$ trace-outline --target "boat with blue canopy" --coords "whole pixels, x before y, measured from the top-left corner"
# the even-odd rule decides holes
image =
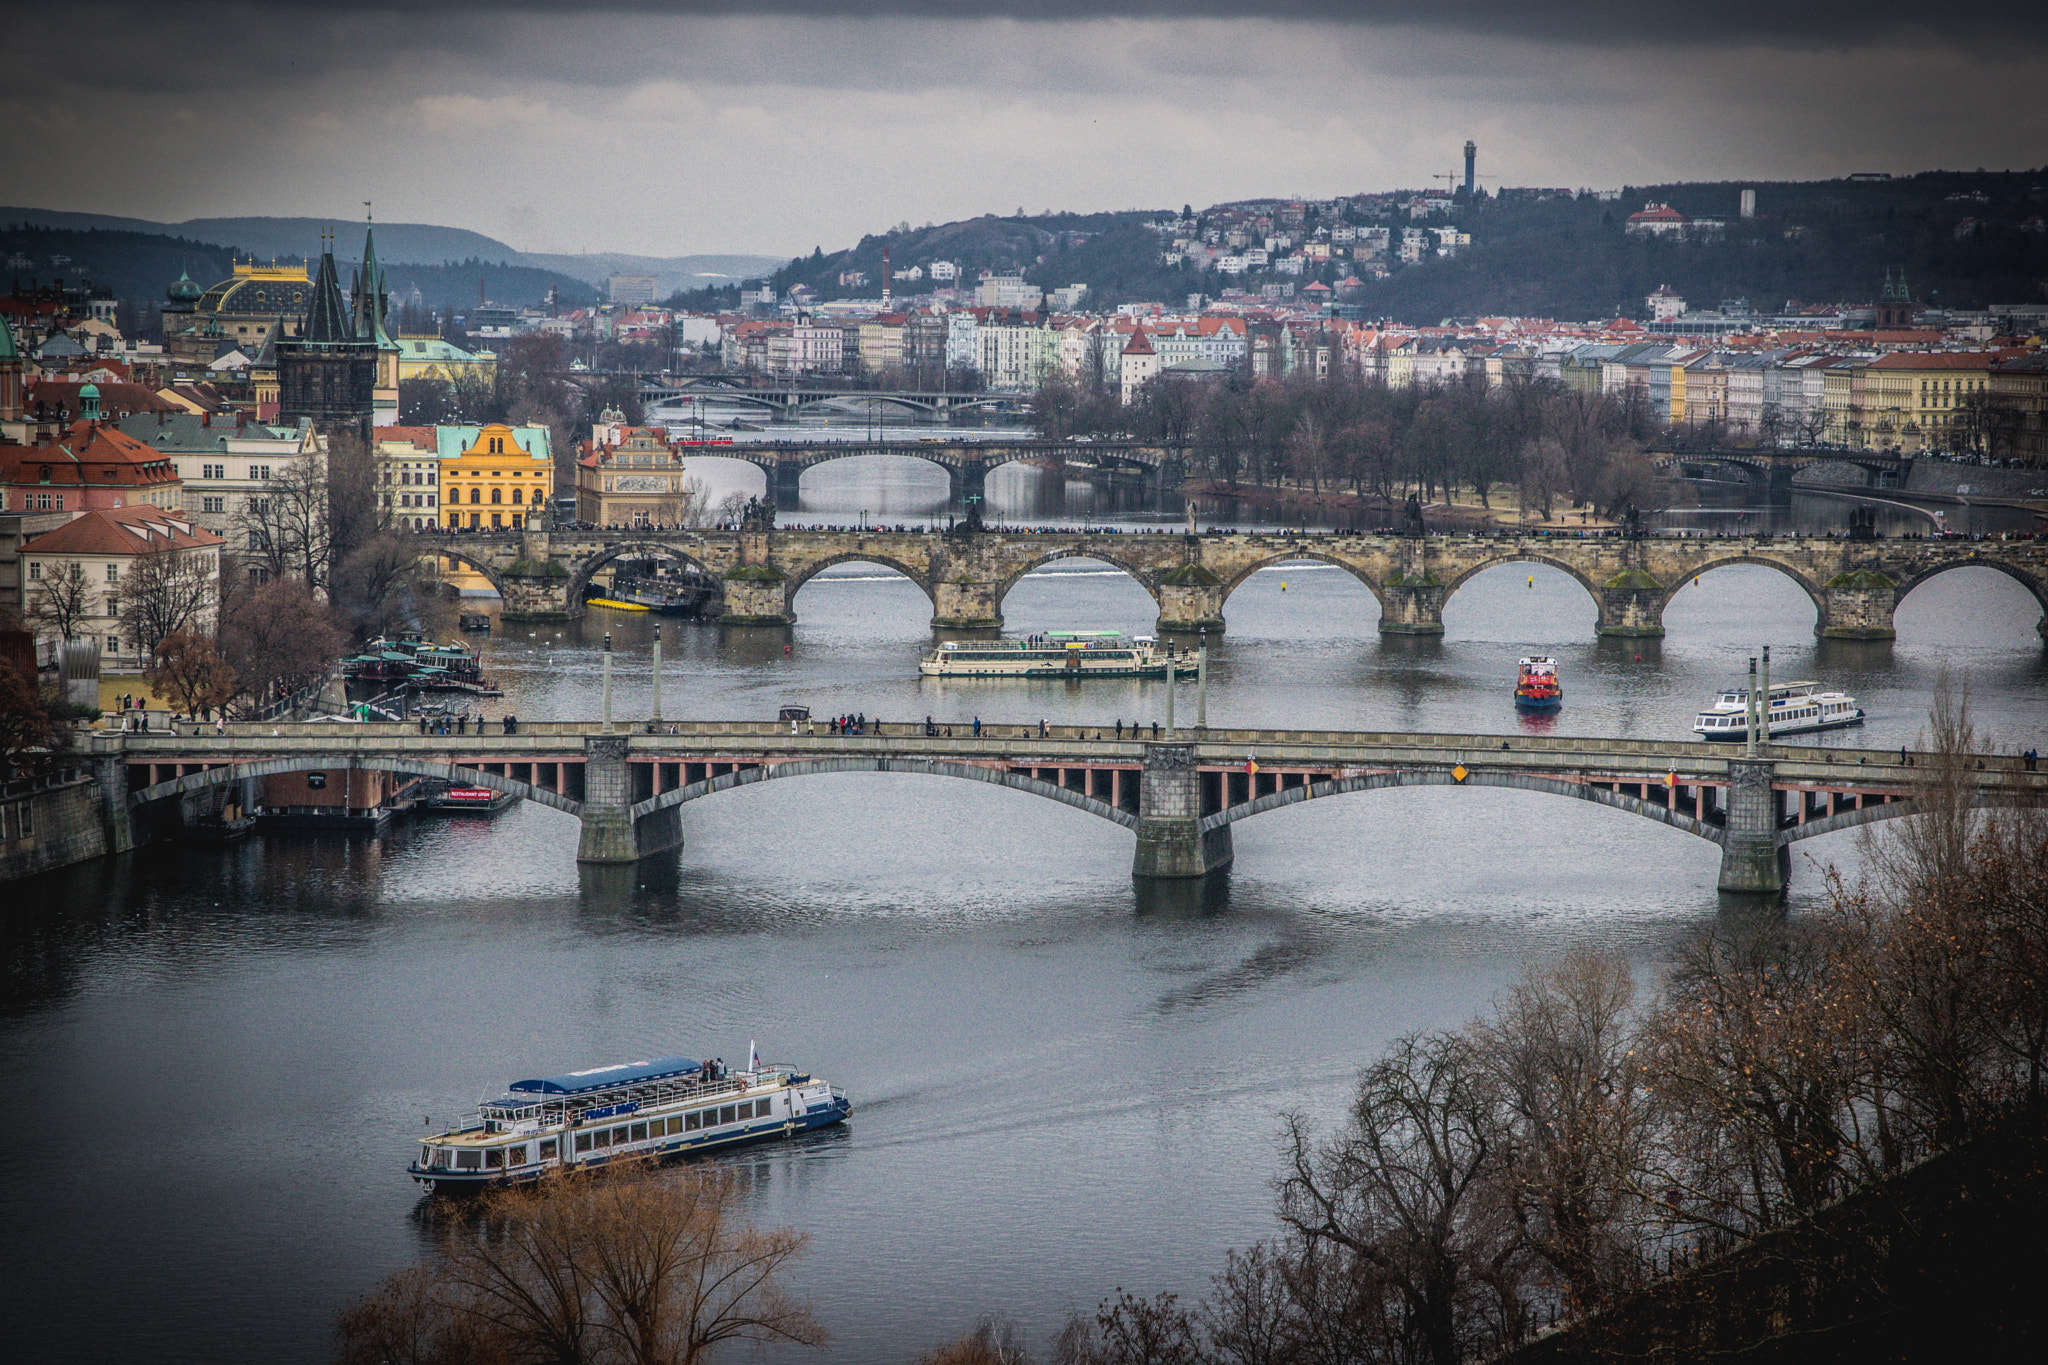
[[[648,1160],[784,1137],[844,1122],[851,1113],[850,1099],[827,1082],[785,1064],[762,1063],[751,1045],[746,1069],[679,1056],[654,1058],[511,1082],[503,1096],[486,1101],[455,1126],[424,1139],[408,1174],[440,1194],[534,1181],[553,1172]]]

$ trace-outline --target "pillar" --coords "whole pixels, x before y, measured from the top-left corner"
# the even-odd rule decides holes
[[[793,623],[785,574],[771,566],[760,562],[740,565],[728,572],[724,579],[724,611],[720,619],[723,623],[737,625],[785,625]]]
[[[1661,612],[1666,596],[1664,585],[1652,575],[1638,567],[1624,571],[1603,583],[1599,595],[1599,617],[1596,634],[1603,636],[1646,638],[1662,637],[1666,632],[1661,622]]]
[[[800,483],[803,467],[794,461],[777,459],[770,468],[770,494],[778,511],[794,511],[800,507]]]
[[[567,569],[552,560],[522,560],[499,576],[504,599],[502,618],[507,621],[567,621],[583,613],[582,601],[570,601],[569,590],[571,577]]]
[[[578,861],[586,863],[628,863],[682,846],[679,809],[674,807],[636,820],[631,813],[633,794],[630,769],[627,761],[628,741],[624,736],[592,736],[585,739],[584,782]]]
[[[1382,634],[1409,635],[1443,635],[1442,611],[1445,595],[1444,587],[1434,574],[1426,573],[1389,579],[1382,592],[1382,612],[1379,629]]]
[[[134,822],[127,801],[129,790],[126,758],[117,746],[112,752],[97,754],[93,760],[96,793],[105,834],[105,850],[109,855],[131,851],[136,845]]]
[[[1160,612],[1156,625],[1158,632],[1222,634],[1226,630],[1223,610],[1225,591],[1221,578],[1206,566],[1190,561],[1164,574],[1159,580],[1158,597]],[[1193,552],[1200,552],[1198,542]]]
[[[1723,852],[1718,887],[1721,892],[1754,895],[1777,895],[1784,891],[1790,855],[1778,839],[1776,798],[1772,785],[1774,766],[1769,760],[1730,759],[1729,784],[1722,843]]]
[[[931,624],[934,629],[976,629],[999,630],[1003,624],[999,598],[1000,585],[996,581],[962,572],[934,584],[934,613]]]
[[[1821,638],[1854,640],[1894,640],[1896,635],[1893,618],[1897,597],[1896,583],[1879,571],[1865,569],[1848,571],[1833,577],[1823,588],[1821,609],[1815,630]]]
[[[985,487],[987,471],[986,459],[967,458],[948,470],[953,505],[963,509],[970,505],[970,499],[985,507]]]
[[[1228,823],[1204,834],[1200,829],[1201,791],[1196,749],[1193,743],[1147,742],[1144,747],[1133,877],[1143,879],[1196,879],[1228,865],[1234,856]]]

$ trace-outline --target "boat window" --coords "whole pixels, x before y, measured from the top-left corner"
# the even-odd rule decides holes
[[[449,1163],[449,1152],[445,1149],[439,1149],[434,1152],[433,1165],[440,1168],[446,1168]]]
[[[721,1107],[719,1120],[720,1124],[729,1124],[737,1121],[736,1106],[731,1105]]]
[[[550,1138],[542,1141],[539,1148],[539,1159],[543,1161],[554,1160],[558,1154],[558,1139]]]
[[[433,1154],[433,1149],[423,1146],[421,1152],[419,1160],[419,1165],[425,1167],[431,1165]]]
[[[592,1134],[585,1132],[575,1134],[575,1151],[579,1153],[587,1152],[592,1149]]]
[[[508,1164],[515,1167],[527,1164],[528,1158],[528,1147],[523,1144],[510,1148]]]
[[[456,1152],[456,1168],[460,1170],[475,1170],[480,1168],[481,1153],[475,1149],[466,1149]]]
[[[611,1133],[609,1129],[601,1129],[592,1134],[595,1147],[599,1149],[607,1149],[611,1144]]]
[[[623,1124],[612,1129],[612,1139],[615,1145],[624,1145],[628,1140],[629,1128]]]
[[[647,1140],[648,1132],[648,1125],[644,1122],[632,1124],[630,1138],[634,1142]]]
[[[505,1164],[505,1150],[498,1147],[485,1151],[485,1166],[494,1169],[502,1169]]]
[[[676,1135],[682,1133],[684,1129],[684,1118],[680,1115],[670,1116],[667,1121],[666,1130],[669,1135]]]
[[[741,1103],[738,1107],[737,1119],[744,1120],[751,1119],[754,1115],[754,1105],[752,1101]]]

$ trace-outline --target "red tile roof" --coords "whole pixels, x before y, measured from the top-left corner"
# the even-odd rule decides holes
[[[222,545],[225,540],[182,516],[149,505],[87,512],[60,527],[30,540],[19,549],[22,554],[100,555],[104,556],[137,555],[165,548],[183,549]]]
[[[114,427],[99,423],[75,422],[52,442],[30,445],[0,445],[0,483],[75,486],[156,487],[180,483],[173,461],[164,453]]]

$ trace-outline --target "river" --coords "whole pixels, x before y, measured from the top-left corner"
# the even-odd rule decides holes
[[[1452,1026],[1481,1011],[1518,966],[1585,943],[1628,951],[1650,979],[1677,939],[1715,921],[1717,850],[1700,840],[1602,808],[1509,791],[1420,788],[1291,807],[1236,826],[1235,869],[1194,889],[1134,890],[1129,833],[1052,803],[979,784],[851,773],[751,787],[686,807],[684,850],[630,869],[577,869],[575,821],[547,808],[398,827],[385,839],[262,836],[228,852],[166,846],[6,887],[0,1061],[21,1109],[0,1157],[0,1205],[13,1254],[0,1291],[13,1358],[227,1363],[324,1359],[338,1307],[429,1248],[405,1165],[417,1135],[517,1077],[668,1052],[742,1059],[751,1041],[844,1087],[857,1107],[845,1129],[724,1158],[746,1172],[750,1216],[812,1234],[793,1277],[835,1339],[830,1361],[898,1363],[1000,1310],[1043,1346],[1064,1314],[1123,1289],[1200,1295],[1228,1249],[1268,1234],[1282,1112],[1337,1122],[1358,1068],[1401,1031]],[[1452,598],[1442,641],[1378,638],[1372,597],[1339,570],[1304,564],[1262,571],[1231,596],[1208,699],[1212,724],[1681,736],[1697,704],[1770,641],[1779,678],[1819,677],[1857,694],[1871,719],[1844,743],[1912,743],[1941,668],[1967,679],[1980,728],[2003,749],[2048,742],[2048,674],[2031,598],[1989,569],[1938,576],[1901,604],[1895,644],[1816,643],[1811,602],[1767,568],[1731,566],[1679,594],[1662,641],[1596,642],[1593,603],[1563,574],[1531,565],[1489,570]],[[532,720],[594,713],[602,633],[618,646],[620,713],[645,710],[653,631],[665,639],[664,711],[671,716],[762,717],[787,700],[894,720],[1152,720],[1163,685],[921,684],[914,661],[931,639],[924,595],[888,571],[847,564],[805,585],[792,630],[750,632],[596,612],[575,626],[500,627],[484,646],[509,710]],[[1150,598],[1110,567],[1067,560],[1023,581],[1005,604],[1009,630],[1150,627]],[[1507,700],[1517,656],[1537,650],[1559,657],[1568,700],[1553,721],[1520,721]],[[820,519],[916,502],[924,475],[846,471],[853,488],[815,498]],[[1823,882],[1807,856],[1855,870],[1853,835],[1799,844],[1789,913],[1811,908]]]

